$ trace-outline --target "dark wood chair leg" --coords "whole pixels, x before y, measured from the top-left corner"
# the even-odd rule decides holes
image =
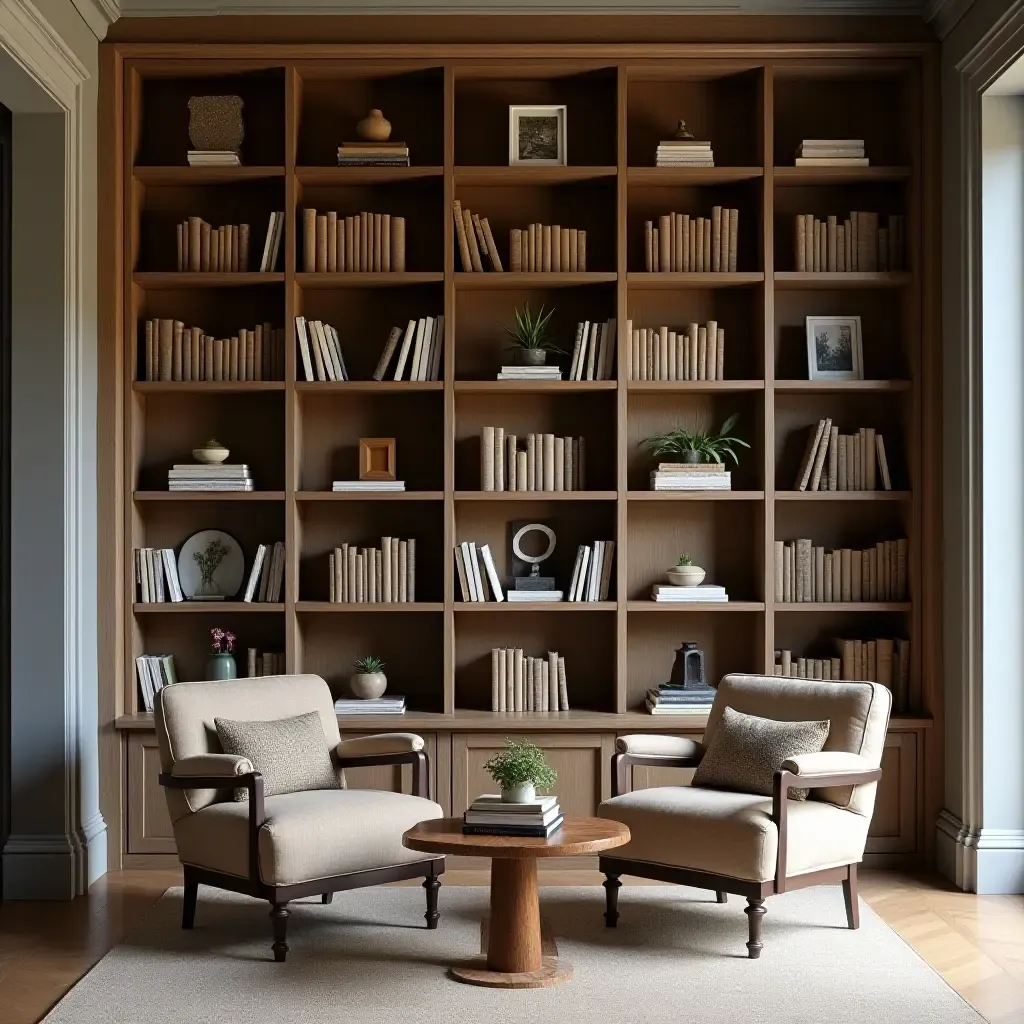
[[[329,892],[327,893],[323,893],[321,898],[324,905],[330,905],[333,901],[333,893]]]
[[[746,944],[749,958],[754,959],[759,958],[762,950],[761,934],[762,918],[766,912],[763,899],[748,898],[745,912],[748,917],[749,936]]]
[[[274,940],[272,947],[275,962],[284,962],[289,948],[286,939],[287,922],[289,915],[286,902],[284,903],[273,903],[270,915],[272,921]]]
[[[193,929],[196,910],[198,883],[192,879],[190,874],[186,868],[184,876],[184,884],[182,918],[182,929]]]
[[[716,898],[718,904],[726,904],[728,901],[728,893],[721,891],[716,891]]]
[[[857,864],[848,865],[847,878],[842,882],[848,927],[852,930],[858,929],[860,925],[858,891],[858,885]]]
[[[422,884],[426,894],[427,909],[424,916],[429,930],[433,930],[437,928],[440,915],[437,909],[439,891],[441,883],[432,865],[430,872],[425,878]]]
[[[616,927],[619,914],[617,909],[618,901],[618,892],[621,887],[620,875],[616,873],[606,873],[606,879],[603,884],[606,891],[606,910],[604,915],[607,927],[612,928]]]

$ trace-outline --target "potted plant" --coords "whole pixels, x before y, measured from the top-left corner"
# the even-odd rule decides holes
[[[211,680],[227,680],[237,678],[237,668],[233,652],[236,639],[235,635],[229,631],[215,627],[210,630],[211,638],[211,649],[206,665],[206,679]]]
[[[385,692],[387,685],[387,678],[383,671],[384,665],[383,661],[377,656],[367,656],[353,663],[355,671],[350,678],[350,688],[353,696],[359,699],[373,699],[381,697]]]
[[[667,574],[669,581],[672,585],[686,587],[697,586],[703,582],[706,574],[705,570],[701,567],[694,565],[690,554],[683,553],[678,556],[677,564],[668,570]]]
[[[506,738],[506,748],[485,762],[484,768],[501,788],[501,801],[511,803],[525,803],[535,799],[537,787],[548,789],[557,779],[557,773],[547,762],[542,750],[527,740],[517,742]]]
[[[516,360],[519,365],[534,366],[545,365],[548,351],[564,354],[564,350],[548,340],[547,333],[548,325],[554,310],[546,311],[543,305],[535,315],[531,309],[529,303],[525,303],[522,309],[515,311],[515,326],[502,325],[513,340],[513,344],[507,347],[515,351]]]
[[[659,458],[671,458],[685,464],[712,463],[723,463],[730,457],[738,466],[738,457],[734,447],[751,448],[747,442],[731,434],[740,415],[735,414],[725,420],[717,434],[697,430],[691,431],[678,427],[664,434],[647,438],[639,443],[649,448],[653,456]]]

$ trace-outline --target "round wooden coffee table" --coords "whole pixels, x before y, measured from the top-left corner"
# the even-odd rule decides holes
[[[466,965],[451,967],[452,977],[470,984],[510,988],[532,988],[547,987],[572,978],[571,966],[559,961],[552,937],[542,934],[537,883],[537,859],[583,855],[621,846],[630,840],[629,828],[615,821],[585,817],[566,817],[561,828],[547,838],[462,835],[462,818],[435,819],[418,824],[403,835],[404,847],[422,852],[484,857],[491,858],[490,914],[485,926],[483,955]]]

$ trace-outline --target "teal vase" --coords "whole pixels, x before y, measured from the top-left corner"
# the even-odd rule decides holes
[[[237,678],[237,668],[234,656],[229,653],[211,654],[206,663],[206,680],[228,680]]]

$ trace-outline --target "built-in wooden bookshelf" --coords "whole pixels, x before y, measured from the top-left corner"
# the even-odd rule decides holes
[[[320,673],[340,695],[355,658],[372,653],[385,659],[390,691],[408,696],[404,719],[343,721],[346,730],[396,726],[429,732],[438,755],[437,791],[446,807],[458,811],[457,754],[462,734],[533,732],[606,757],[613,735],[638,730],[693,732],[703,724],[644,715],[645,689],[667,679],[680,641],[704,647],[710,679],[731,672],[771,672],[775,649],[814,652],[831,637],[905,636],[913,648],[909,702],[896,716],[873,852],[919,857],[925,850],[925,740],[938,707],[936,458],[933,450],[939,362],[935,285],[934,71],[928,46],[702,47],[530,47],[520,60],[488,58],[485,48],[379,48],[256,46],[229,60],[214,46],[117,45],[110,113],[126,126],[110,194],[122,229],[116,259],[116,341],[123,428],[117,454],[123,491],[115,721],[132,737],[144,736],[150,717],[140,714],[133,658],[144,652],[173,652],[182,679],[199,677],[209,625],[231,627],[244,647],[285,651],[289,671]],[[135,605],[130,554],[138,546],[178,547],[196,529],[219,527],[239,538],[248,562],[261,541],[284,540],[288,562],[281,605]],[[451,548],[465,538],[489,543],[503,572],[510,521],[549,521],[559,538],[549,569],[566,588],[577,543],[615,539],[615,567],[608,601],[553,606],[462,603]],[[141,323],[169,316],[217,333],[264,320],[287,329],[285,380],[278,382],[139,382]],[[909,538],[909,601],[781,605],[774,603],[772,541],[798,537],[837,547]],[[498,382],[504,324],[522,302],[551,307],[564,346],[578,320],[618,319],[618,351],[612,381]],[[852,208],[906,214],[908,271],[880,273],[795,273],[792,217]],[[490,424],[587,437],[587,489],[573,493],[480,491],[478,438]],[[587,273],[463,273],[450,212],[453,199],[488,217],[506,268],[509,229],[534,221],[571,223],[588,231]],[[380,210],[406,217],[407,273],[301,273],[302,207],[343,211]],[[641,439],[677,425],[718,425],[733,412],[750,447],[734,470],[731,493],[650,493]],[[810,493],[791,491],[807,428],[826,415],[849,430],[868,423],[884,431],[896,491]],[[708,214],[717,203],[741,210],[736,273],[644,273],[643,224],[669,209]],[[369,545],[385,534],[417,538],[416,605],[330,605],[325,585],[327,552],[346,541]],[[713,320],[727,331],[724,381],[628,381],[626,327]],[[190,214],[252,226],[255,252],[272,210],[285,210],[285,237],[277,273],[174,273],[175,224]],[[489,654],[493,646],[559,651],[567,660],[571,712],[516,717],[490,713]],[[234,92],[245,99],[244,167],[185,167],[189,95]],[[445,313],[441,381],[412,383],[368,380],[393,322]],[[866,381],[807,381],[804,317],[829,313],[861,316]],[[563,102],[568,108],[568,166],[508,167],[508,105]],[[213,435],[251,466],[258,490],[250,494],[168,494],[165,470]],[[410,168],[333,167],[334,150],[371,106],[380,107],[412,150]],[[311,384],[302,378],[293,331],[296,314],[335,324],[355,381]],[[361,436],[395,436],[403,494],[331,494],[331,479],[356,476],[356,446]],[[688,551],[731,596],[727,605],[657,606],[647,596],[679,551]],[[804,137],[865,138],[869,168],[795,168],[792,155]],[[654,168],[654,147],[680,119],[715,148],[714,168]],[[167,851],[142,835],[126,853]]]

